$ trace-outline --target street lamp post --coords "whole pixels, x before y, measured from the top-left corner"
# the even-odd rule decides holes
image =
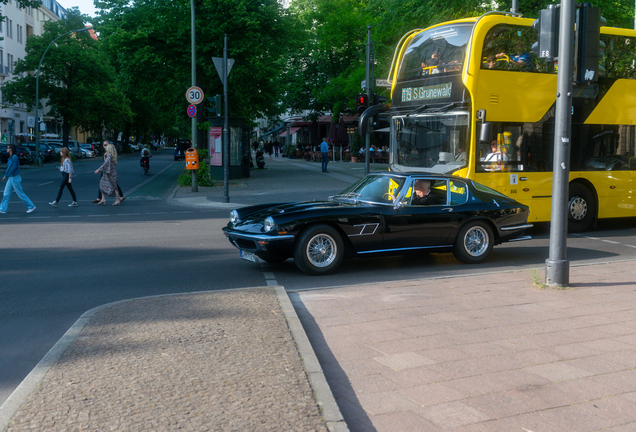
[[[36,145],[36,156],[38,165],[42,165],[42,162],[40,158],[39,145],[39,130],[40,126],[39,117],[39,72],[44,58],[50,47],[59,39],[69,34],[81,32],[91,30],[93,27],[83,27],[85,28],[70,31],[61,35],[56,38],[48,45],[41,58],[36,73],[36,94],[35,117],[35,121],[36,129],[35,133]]]

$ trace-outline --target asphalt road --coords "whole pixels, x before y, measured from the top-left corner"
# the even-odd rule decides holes
[[[13,195],[7,214],[0,217],[0,353],[0,405],[20,382],[81,314],[94,307],[114,301],[158,294],[260,286],[275,281],[291,291],[334,286],[482,273],[487,277],[496,277],[496,272],[526,268],[542,269],[548,256],[549,234],[546,223],[532,229],[533,240],[496,246],[488,262],[475,266],[459,264],[451,254],[426,254],[416,256],[346,260],[335,275],[319,277],[306,276],[296,268],[291,260],[277,265],[251,263],[238,259],[238,251],[229,244],[220,230],[227,222],[228,210],[173,205],[167,201],[183,168],[183,162],[175,164],[169,149],[162,154],[151,158],[151,174],[145,177],[135,156],[123,156],[118,163],[119,181],[127,197],[125,204],[100,206],[90,203],[96,196],[98,177],[92,173],[101,164],[98,159],[78,161],[75,166],[74,186],[81,206],[69,209],[70,195],[65,191],[59,208],[52,208],[47,203],[55,198],[61,174],[52,166],[22,170],[24,190],[37,206],[37,211],[27,216],[23,204]],[[636,258],[636,219],[602,221],[597,228],[582,235],[570,235],[568,239],[568,256],[571,266]],[[279,201],[285,190],[279,189],[253,197],[263,202]],[[319,195],[322,183],[312,180],[315,173],[307,171],[298,175],[311,183],[312,193]],[[303,170],[301,164],[278,171],[270,164],[274,176],[291,176],[294,169]],[[337,184],[324,182],[325,191],[330,193]],[[298,182],[288,181],[288,188],[297,190]]]

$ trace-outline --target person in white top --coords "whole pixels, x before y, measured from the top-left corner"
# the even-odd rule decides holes
[[[491,153],[488,154],[484,160],[484,161],[488,162],[492,162],[492,165],[488,165],[484,168],[488,171],[497,171],[501,170],[501,161],[507,161],[509,160],[506,154],[498,150],[498,145],[495,139],[491,144]]]
[[[76,195],[72,186],[73,165],[70,156],[69,149],[66,147],[62,147],[60,152],[61,158],[62,163],[59,169],[62,173],[62,181],[59,188],[57,198],[48,204],[56,208],[62,195],[64,187],[67,187],[72,197],[72,202],[68,207],[74,207],[78,205]]]

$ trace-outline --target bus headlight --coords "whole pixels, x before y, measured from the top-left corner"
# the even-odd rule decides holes
[[[274,229],[275,228],[275,224],[272,218],[273,217],[267,217],[264,221],[264,228],[265,232],[268,232]]]

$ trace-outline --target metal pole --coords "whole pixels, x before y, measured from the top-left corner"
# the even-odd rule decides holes
[[[196,42],[195,19],[195,4],[194,0],[191,0],[191,85],[196,87]],[[192,134],[191,132],[192,147],[197,149],[197,123],[196,116],[191,117],[191,124]],[[192,180],[192,192],[198,192],[198,170],[191,170]]]
[[[518,0],[512,0],[512,6],[510,10],[513,13],[517,13],[518,11]]]
[[[367,26],[368,31],[368,35],[366,57],[366,82],[367,98],[370,106],[371,100],[371,95],[370,72],[370,56],[371,34],[371,25]],[[370,170],[370,155],[369,153],[371,137],[371,123],[369,120],[369,125],[367,129],[365,144],[365,174],[369,174]]]
[[[562,0],[561,5],[558,58],[559,66],[557,81],[554,146],[553,181],[551,216],[549,257],[546,261],[545,274],[546,285],[553,287],[566,287],[569,283],[569,263],[567,259],[567,230],[568,226],[567,213],[569,178],[572,94],[573,78],[574,34],[575,0]]]
[[[223,139],[223,154],[224,176],[224,203],[230,203],[229,192],[229,167],[230,161],[229,130],[228,101],[228,92],[227,65],[228,61],[227,52],[227,34],[224,34],[223,66],[224,105],[224,116]]]

